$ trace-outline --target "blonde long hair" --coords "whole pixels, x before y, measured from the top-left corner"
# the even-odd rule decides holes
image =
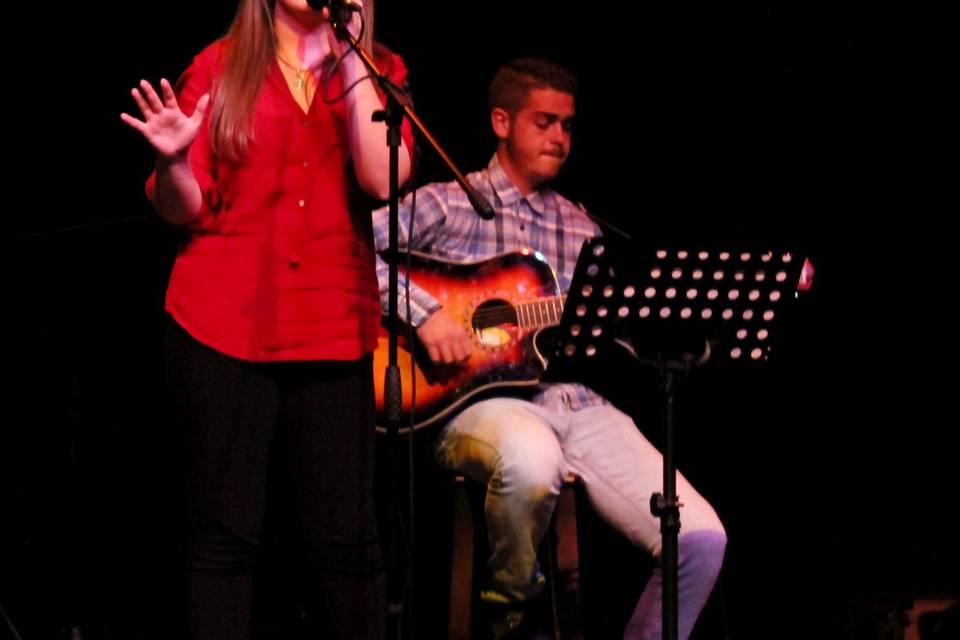
[[[214,151],[234,159],[242,157],[253,134],[252,128],[253,114],[261,87],[276,56],[277,44],[274,26],[274,11],[276,0],[240,0],[234,19],[225,37],[224,62],[222,73],[212,92],[210,124]],[[365,49],[372,52],[374,25],[374,0],[364,0],[365,29],[361,43]]]

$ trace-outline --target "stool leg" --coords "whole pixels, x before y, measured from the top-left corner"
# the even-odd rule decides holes
[[[452,550],[448,639],[453,640],[469,640],[471,631],[474,551],[474,526],[464,484],[460,482],[456,485],[452,538]]]
[[[565,482],[561,490],[550,531],[550,547],[552,551],[551,569],[554,586],[551,594],[554,599],[554,635],[556,639],[576,640],[583,637],[580,616],[579,549],[577,507],[575,492],[578,480],[570,477]]]
[[[561,630],[558,601],[559,597],[559,584],[560,575],[557,555],[557,550],[558,538],[556,530],[556,522],[557,518],[555,513],[547,532],[548,582],[552,628],[554,640],[561,640]]]
[[[576,507],[573,492],[574,480],[567,480],[563,486],[551,521],[541,548],[545,556],[545,571],[547,575],[547,595],[553,640],[575,640],[583,637],[579,615],[579,585],[577,575],[579,568]]]

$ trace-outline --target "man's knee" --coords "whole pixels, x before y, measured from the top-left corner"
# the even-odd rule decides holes
[[[518,434],[506,438],[501,451],[496,475],[502,484],[516,494],[526,496],[531,499],[558,495],[565,472],[565,462],[559,445],[554,438],[544,439]]]

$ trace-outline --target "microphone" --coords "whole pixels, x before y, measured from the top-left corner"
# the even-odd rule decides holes
[[[485,220],[492,220],[495,216],[495,211],[487,199],[482,195],[470,184],[468,180],[464,179],[462,186],[470,203],[478,215]]]
[[[317,11],[327,8],[332,19],[334,19],[344,24],[349,22],[351,12],[361,12],[361,7],[346,0],[308,0],[309,7]]]

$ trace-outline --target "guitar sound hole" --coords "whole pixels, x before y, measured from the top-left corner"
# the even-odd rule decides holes
[[[477,340],[482,345],[488,347],[499,347],[514,341],[518,325],[517,310],[507,301],[500,299],[492,299],[481,304],[474,310],[471,320],[471,325]]]

